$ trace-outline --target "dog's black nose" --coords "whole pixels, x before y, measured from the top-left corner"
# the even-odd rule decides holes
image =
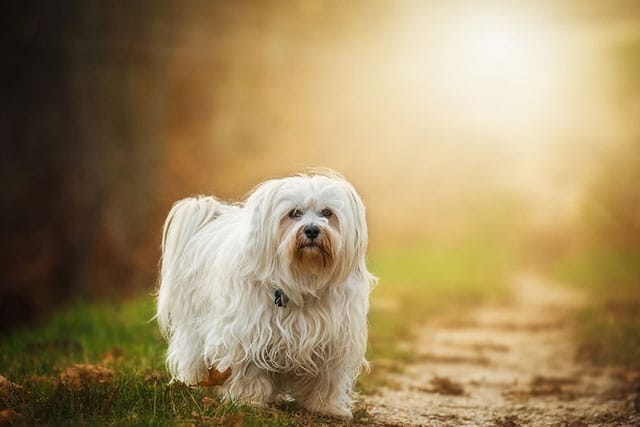
[[[317,238],[320,233],[320,229],[317,225],[313,224],[309,224],[304,227],[303,231],[307,238],[312,240],[316,238]]]

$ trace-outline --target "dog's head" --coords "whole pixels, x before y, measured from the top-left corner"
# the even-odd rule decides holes
[[[252,246],[252,252],[264,280],[274,280],[277,286],[288,287],[288,293],[316,293],[330,283],[343,283],[351,274],[367,274],[364,260],[367,243],[367,232],[364,206],[357,192],[345,179],[333,173],[327,174],[301,175],[268,181],[259,185],[247,200],[246,207],[251,219],[249,242]],[[294,300],[296,295],[290,295]]]

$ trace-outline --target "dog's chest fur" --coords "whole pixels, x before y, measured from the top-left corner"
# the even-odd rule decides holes
[[[292,305],[285,307],[273,306],[268,315],[268,325],[261,325],[254,333],[255,338],[252,347],[251,355],[257,365],[270,371],[314,374],[336,363],[340,358],[340,350],[348,336],[347,326],[336,308],[326,301],[318,301],[314,304],[307,304],[301,307]]]

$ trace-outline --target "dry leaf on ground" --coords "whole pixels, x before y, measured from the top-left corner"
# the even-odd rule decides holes
[[[12,409],[5,409],[0,412],[0,426],[7,426],[12,425],[16,422],[22,420],[23,418],[22,414],[19,413]]]
[[[89,386],[100,384],[110,383],[113,379],[114,375],[114,371],[110,369],[97,365],[83,364],[74,364],[63,371],[59,377],[61,384],[72,390],[79,390]]]
[[[198,386],[204,386],[208,387],[221,385],[230,377],[232,372],[230,367],[223,372],[218,371],[215,367],[210,367],[208,371],[208,377],[204,380],[197,383]]]
[[[7,379],[4,376],[0,375],[0,397],[4,400],[9,400],[10,397],[26,398],[30,393],[20,385],[12,382]]]

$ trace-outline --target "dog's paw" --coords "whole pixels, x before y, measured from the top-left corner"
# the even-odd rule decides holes
[[[338,418],[343,419],[349,420],[353,419],[353,415],[351,410],[346,407],[329,407],[317,412],[320,414]]]
[[[346,407],[338,407],[328,408],[326,412],[324,412],[328,415],[339,418],[346,419],[350,420],[353,419],[353,415],[351,409],[345,406]]]
[[[349,420],[353,418],[352,411],[348,406],[344,405],[327,405],[329,404],[313,401],[304,403],[304,407],[309,411],[320,415],[324,415]]]

